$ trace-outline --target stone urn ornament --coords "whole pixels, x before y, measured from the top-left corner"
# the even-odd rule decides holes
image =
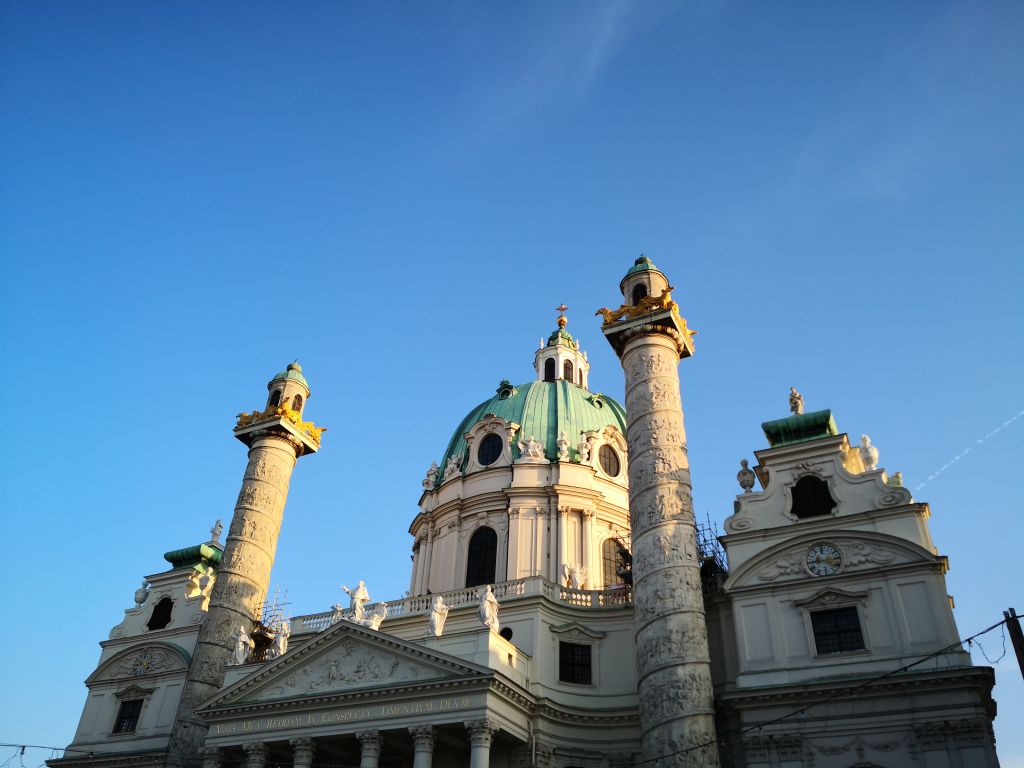
[[[737,480],[745,495],[751,493],[754,486],[756,477],[754,472],[748,468],[748,459],[741,459],[741,469],[737,474]]]
[[[148,582],[143,579],[141,586],[134,593],[135,608],[140,609],[146,601],[150,593]]]

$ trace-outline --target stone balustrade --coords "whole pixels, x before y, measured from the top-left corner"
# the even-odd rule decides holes
[[[585,608],[612,608],[631,604],[631,595],[629,589],[617,588],[602,590],[578,590],[558,585],[539,576],[535,576],[493,584],[493,592],[499,602],[541,596],[554,601]],[[435,598],[439,595],[450,609],[479,604],[481,587],[472,587],[440,593],[410,597],[387,603],[387,619],[428,614]],[[331,625],[333,611],[294,617],[292,621],[292,633],[297,634],[321,631]],[[377,603],[365,606],[367,614],[371,614]]]

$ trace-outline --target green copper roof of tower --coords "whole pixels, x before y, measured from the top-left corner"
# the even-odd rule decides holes
[[[771,447],[800,443],[825,437],[838,435],[838,429],[830,410],[826,409],[762,423],[762,428]]]
[[[623,282],[631,275],[645,271],[661,272],[646,255],[642,255],[635,260],[634,264],[627,272],[620,283],[620,289]]]
[[[223,554],[221,550],[206,544],[201,544],[171,551],[164,554],[164,558],[175,568],[179,568],[199,565],[216,567],[220,564]]]
[[[308,383],[302,373],[302,369],[297,360],[287,366],[286,370],[275,375],[271,381],[284,380],[295,380],[299,382],[309,390]]]
[[[571,445],[570,459],[579,460],[576,445],[580,440],[580,432],[601,430],[611,425],[626,433],[626,417],[624,409],[617,401],[605,395],[592,393],[581,387],[564,380],[554,382],[534,381],[520,385],[511,390],[506,389],[504,398],[499,394],[478,405],[461,422],[455,431],[441,460],[440,467],[445,467],[449,457],[462,455],[461,468],[465,469],[468,459],[464,434],[488,413],[521,425],[514,439],[533,437],[544,444],[546,459],[555,460],[558,454],[556,442],[560,433],[564,431]],[[514,443],[512,453],[516,459],[521,454]]]

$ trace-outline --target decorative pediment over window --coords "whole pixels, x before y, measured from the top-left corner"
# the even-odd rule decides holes
[[[513,461],[511,445],[520,425],[492,414],[488,413],[464,435],[467,445],[468,457],[465,474],[485,469],[511,465]]]
[[[150,643],[145,645],[132,647],[117,654],[105,662],[85,681],[89,686],[99,682],[128,679],[170,672],[187,670],[192,659],[186,650],[169,643]]]
[[[482,680],[491,678],[492,670],[344,621],[320,633],[318,638],[266,665],[258,671],[234,684],[203,708],[209,710],[231,706],[332,695],[339,695],[420,684],[436,684],[439,680],[478,677]]]
[[[830,587],[820,591],[813,596],[804,600],[794,601],[794,606],[809,609],[827,608],[866,602],[869,593],[860,591],[851,591]]]
[[[157,688],[143,688],[133,684],[115,692],[115,697],[120,700],[144,699],[152,694]]]
[[[550,628],[551,633],[556,636],[557,639],[569,642],[591,641],[603,639],[608,633],[591,629],[577,622],[571,622],[566,624]]]

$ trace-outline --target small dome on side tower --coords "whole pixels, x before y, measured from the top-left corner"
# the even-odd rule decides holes
[[[303,375],[301,365],[296,361],[292,361],[284,371],[276,374],[267,386],[269,391],[267,407],[278,407],[284,405],[297,412],[301,415],[310,393],[308,383]]]
[[[638,305],[642,299],[648,296],[659,297],[669,286],[668,280],[646,255],[641,255],[628,271],[620,283],[620,289],[623,295],[625,303],[632,306]]]

